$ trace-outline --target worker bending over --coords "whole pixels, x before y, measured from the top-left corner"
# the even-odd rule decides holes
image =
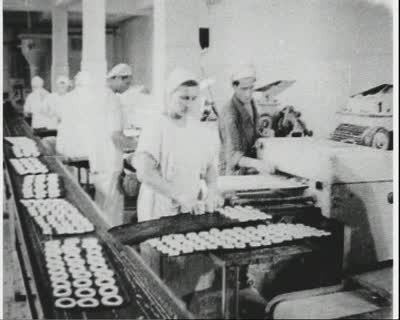
[[[199,93],[199,84],[196,77],[189,72],[181,69],[175,69],[168,78],[165,106],[165,111],[159,115],[142,130],[133,164],[137,170],[138,177],[142,184],[139,195],[138,204],[138,221],[142,221],[175,215],[181,212],[190,212],[203,213],[204,209],[211,212],[222,202],[218,194],[216,184],[218,151],[216,147],[218,143],[212,143],[212,135],[203,127],[199,121],[188,116],[191,109],[199,107],[197,101]],[[199,200],[199,195],[201,188],[201,177],[203,177],[208,190],[204,199],[205,209]]]

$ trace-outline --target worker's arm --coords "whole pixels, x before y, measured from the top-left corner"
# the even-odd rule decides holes
[[[214,163],[210,163],[207,168],[205,176],[205,181],[207,185],[208,190],[206,199],[205,200],[205,210],[208,212],[214,212],[217,208],[222,206],[224,202],[224,200],[219,191],[217,187],[217,177],[218,179],[217,167]]]
[[[140,182],[149,186],[157,192],[175,201],[179,204],[187,208],[192,208],[195,204],[191,200],[180,194],[176,192],[172,184],[167,181],[161,176],[159,168],[155,159],[149,154],[145,152],[140,152],[135,156],[134,163],[131,164],[135,166],[137,173],[137,177]]]

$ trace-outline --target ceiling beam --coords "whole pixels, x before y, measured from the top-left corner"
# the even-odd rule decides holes
[[[68,6],[68,10],[72,12],[82,12],[82,0],[3,0],[3,11],[29,11],[46,12],[51,11],[51,9],[54,5],[59,6],[64,5]],[[152,8],[153,8],[153,0],[107,0],[106,7],[106,12],[109,14],[140,15]]]
[[[79,2],[81,2],[81,0],[54,0],[56,1],[55,6],[63,6],[67,7],[75,4]]]
[[[52,0],[3,0],[3,11],[35,11],[39,12],[48,11],[51,9],[53,2]]]
[[[145,12],[153,7],[153,0],[107,0],[106,5],[106,14],[114,14],[135,15],[141,15]],[[69,5],[68,10],[72,12],[82,12],[82,1],[78,1],[70,6]]]

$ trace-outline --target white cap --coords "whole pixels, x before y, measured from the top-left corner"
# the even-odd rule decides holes
[[[196,76],[191,72],[187,70],[180,68],[175,68],[170,74],[168,78],[167,85],[167,95],[169,95],[175,91],[179,86],[185,82],[190,81],[194,81],[198,83],[199,82]]]
[[[121,64],[118,64],[111,69],[107,75],[107,79],[118,76],[122,77],[125,76],[132,76],[132,69],[129,65],[124,63],[119,63]]]
[[[252,78],[256,79],[256,71],[254,65],[250,63],[243,63],[236,65],[233,69],[231,75],[231,82],[238,81],[241,79],[248,78]]]
[[[31,80],[31,83],[32,87],[43,87],[44,82],[42,78],[38,76],[34,76]]]

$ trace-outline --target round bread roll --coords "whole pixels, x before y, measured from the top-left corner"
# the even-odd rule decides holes
[[[123,302],[123,298],[119,295],[106,295],[108,296],[103,296],[101,299],[101,303],[105,306],[118,306],[122,304]]]
[[[55,305],[57,308],[68,309],[74,308],[76,305],[76,300],[72,298],[68,297],[63,297],[61,298],[60,298],[55,301]]]

